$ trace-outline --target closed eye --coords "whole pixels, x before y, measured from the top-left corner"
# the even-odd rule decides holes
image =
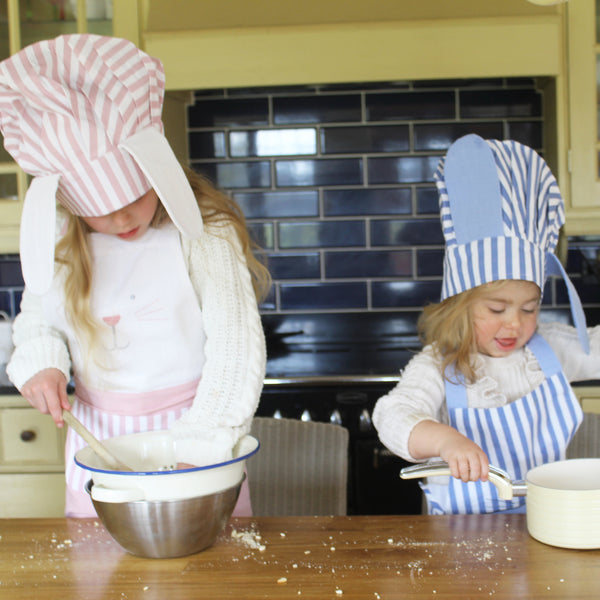
[[[496,314],[501,314],[505,312],[506,308],[505,306],[501,306],[495,305],[497,306],[488,306],[488,309],[491,313]]]

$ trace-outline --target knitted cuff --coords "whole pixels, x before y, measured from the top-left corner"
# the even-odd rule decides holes
[[[20,390],[27,381],[37,373],[48,368],[57,368],[64,374],[67,382],[70,378],[70,371],[71,363],[67,347],[59,338],[45,337],[23,342],[16,348],[6,369],[10,381]]]

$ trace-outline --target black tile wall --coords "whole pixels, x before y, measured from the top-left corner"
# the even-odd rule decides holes
[[[375,246],[409,246],[434,245],[443,246],[444,240],[441,228],[438,219],[389,219],[387,220],[375,220],[371,221],[371,243]]]
[[[400,188],[323,190],[323,216],[354,215],[358,216],[371,215],[396,215],[401,214],[408,215],[412,214],[412,193],[410,188]],[[435,211],[438,211],[436,194],[436,200]]]
[[[461,118],[520,117],[542,116],[542,96],[534,89],[496,89],[494,90],[463,90],[459,92],[459,113]]]
[[[235,199],[248,219],[291,217],[319,217],[319,196],[316,190],[310,191],[297,191],[249,192],[245,193],[241,192],[235,194]]]
[[[418,311],[425,303],[440,298],[444,241],[439,223],[438,197],[432,177],[440,158],[453,141],[470,132],[486,138],[515,139],[544,153],[542,97],[532,78],[492,79],[291,86],[279,88],[197,91],[195,105],[189,109],[190,158],[195,168],[214,178],[218,185],[230,191],[246,215],[252,236],[265,248],[275,287],[262,308],[263,312]],[[600,305],[596,287],[600,284],[594,270],[600,241],[584,237],[569,251],[569,270],[588,306]],[[543,300],[548,309],[568,306],[561,283],[550,284]]]
[[[328,186],[359,185],[363,183],[362,159],[357,158],[341,159],[295,160],[275,161],[275,182],[278,187],[313,186]]]
[[[270,130],[266,129],[239,131],[230,132],[229,137],[230,152],[233,157],[267,156],[312,155],[316,154],[317,149],[316,134],[316,128],[300,128],[298,129],[276,129]]]
[[[408,90],[403,92],[367,93],[365,98],[366,108],[366,116],[368,121],[403,121],[433,119],[454,119],[456,115],[456,93],[452,91],[418,91]]]
[[[262,313],[402,312],[412,315],[427,302],[439,299],[442,273],[443,239],[439,223],[438,200],[432,176],[439,159],[454,140],[472,131],[486,138],[515,139],[544,153],[543,99],[532,78],[493,79],[404,82],[400,81],[195,91],[194,104],[188,108],[188,133],[191,165],[231,194],[245,213],[251,235],[265,250],[275,285],[261,307]],[[599,287],[600,283],[600,236],[569,238],[568,272],[580,293],[588,316],[594,324],[600,321]],[[0,309],[12,315],[17,313],[23,284],[17,255],[0,255]],[[565,287],[560,281],[550,281],[544,293],[545,314],[563,314],[568,302]]]
[[[373,184],[389,184],[402,183],[407,184],[433,181],[433,174],[443,153],[432,156],[424,156],[376,157],[369,159],[368,166],[368,173],[369,181]]]
[[[271,164],[268,162],[214,162],[203,165],[202,172],[214,181],[218,181],[221,187],[229,189],[244,188],[269,188],[271,184]]]
[[[361,94],[328,94],[322,95],[287,96],[273,97],[273,122],[277,125],[285,124],[347,122],[360,122],[362,117],[361,102]]]
[[[269,106],[268,99],[264,97],[256,98],[223,98],[215,99],[211,97],[198,99],[188,110],[188,123],[190,128],[253,125],[262,125],[269,123]]]
[[[327,279],[346,278],[412,277],[412,253],[408,250],[386,251],[368,251],[362,250],[349,252],[325,252],[324,256],[325,266],[325,275]]]
[[[393,125],[384,126],[379,125],[375,126],[335,127],[325,127],[321,129],[321,149],[324,154],[340,153],[344,154],[353,153],[406,152],[410,151],[409,129],[408,125],[397,126]]]
[[[333,310],[368,310],[367,283],[358,282],[344,283],[308,283],[304,284],[286,283],[280,284],[280,304],[282,310],[298,311]]]
[[[0,255],[0,311],[4,312],[10,317],[16,315],[19,309],[22,291],[24,284],[22,276],[19,258],[17,255]]]
[[[443,267],[443,238],[439,222],[438,197],[432,177],[440,158],[455,139],[471,132],[486,138],[515,139],[544,153],[542,97],[533,78],[493,78],[472,80],[402,81],[196,91],[194,105],[188,109],[191,164],[233,195],[245,214],[254,239],[265,248],[274,282],[272,293],[262,307],[263,312],[415,311],[439,297]],[[589,306],[593,305],[599,277],[583,261],[595,264],[600,241],[584,237],[569,251],[569,271]],[[568,306],[561,283],[551,284],[545,294],[544,307]]]
[[[415,151],[445,151],[451,144],[455,140],[460,137],[469,133],[474,133],[486,139],[503,139],[503,125],[501,122],[481,123],[474,123],[458,122],[456,123],[440,123],[418,124],[414,125],[413,129],[414,133],[414,147]]]
[[[279,248],[318,248],[364,246],[366,241],[365,225],[363,220],[345,221],[331,221],[293,222],[283,222],[278,225]]]

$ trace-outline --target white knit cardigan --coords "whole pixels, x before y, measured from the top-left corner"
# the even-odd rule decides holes
[[[172,431],[178,439],[178,461],[204,465],[209,461],[218,461],[228,457],[233,446],[239,438],[248,432],[262,391],[266,365],[266,345],[250,275],[233,227],[205,224],[205,231],[201,238],[193,241],[182,239],[182,248],[191,281],[201,307],[204,330],[206,335],[205,360],[201,379],[192,405],[188,412],[172,426]],[[56,368],[63,372],[68,381],[71,376],[71,362],[64,332],[51,328],[42,318],[41,299],[24,289],[21,310],[14,323],[13,337],[15,350],[7,367],[7,373],[12,383],[19,389],[36,373],[46,368]]]
[[[424,419],[448,424],[444,381],[441,369],[441,362],[433,354],[431,346],[427,346],[406,365],[396,386],[377,401],[373,413],[373,423],[383,444],[395,454],[411,462],[419,462],[411,456],[408,450],[408,441],[413,428]],[[534,355],[525,347],[506,357],[494,358],[478,354],[476,366],[476,382],[467,386],[467,401],[470,408],[489,408],[503,406],[529,393],[543,382],[545,377]],[[579,343],[576,329],[564,323],[539,323],[538,331],[549,344],[559,360],[568,381],[579,381],[600,378],[600,326],[588,328],[591,352],[587,356]]]

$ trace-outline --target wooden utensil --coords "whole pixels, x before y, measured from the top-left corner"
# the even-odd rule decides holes
[[[111,470],[124,471],[133,471],[135,470],[125,464],[111,453],[70,411],[65,410],[63,413],[63,419],[71,428],[87,442],[92,450],[104,461]]]

